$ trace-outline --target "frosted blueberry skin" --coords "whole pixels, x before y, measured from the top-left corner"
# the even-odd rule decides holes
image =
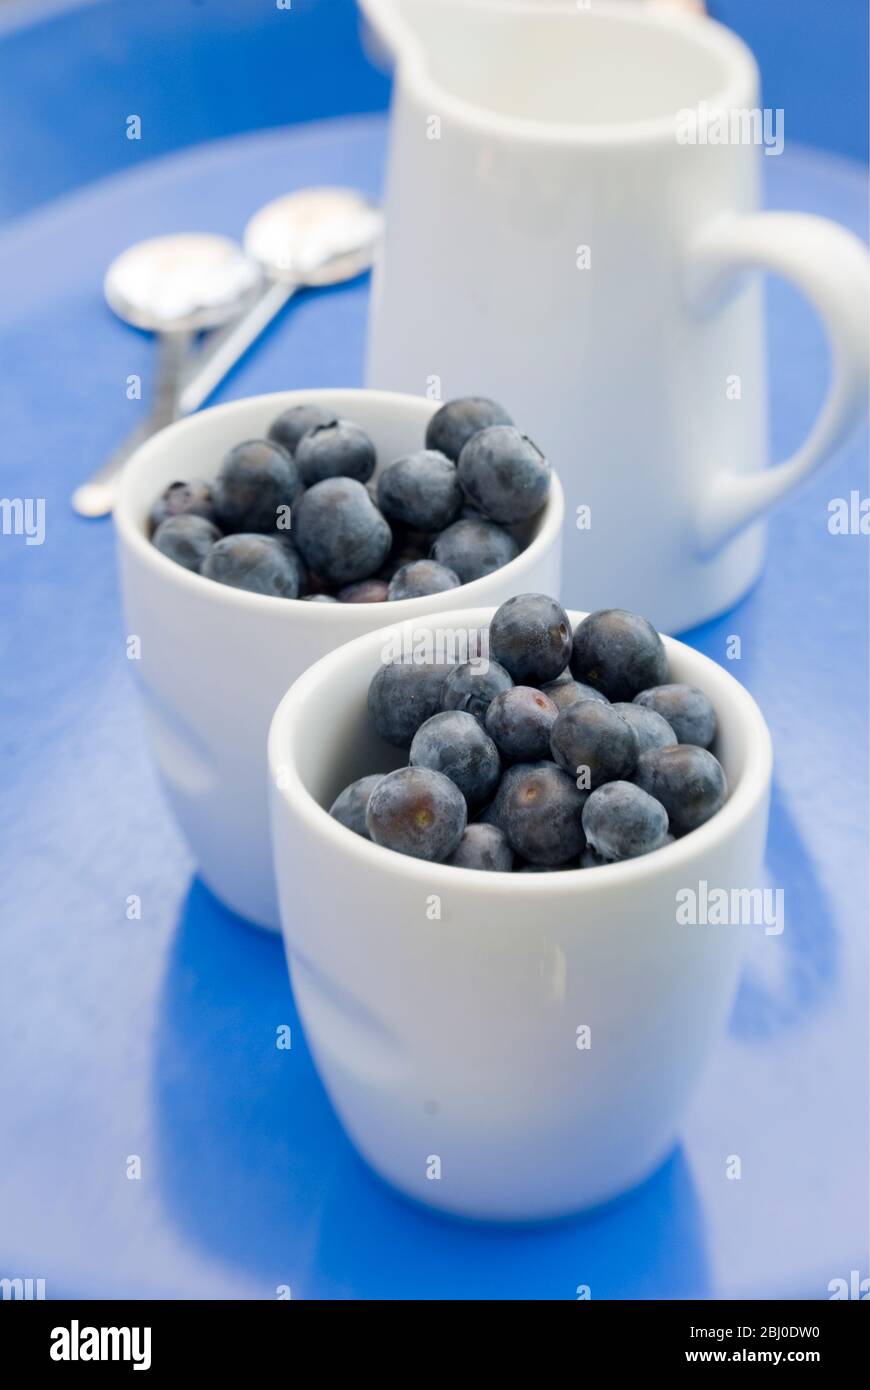
[[[639,754],[638,740],[634,728],[610,705],[584,699],[571,705],[559,712],[551,733],[550,748],[557,765],[573,777],[579,777],[581,769],[588,768],[590,791],[609,781],[629,778],[636,766]]]
[[[380,666],[370,683],[367,700],[369,713],[378,734],[393,746],[409,749],[414,736],[420,726],[440,709],[441,690],[449,667],[433,663],[397,662]]]
[[[188,481],[177,481],[170,483],[153,505],[150,513],[149,520],[152,531],[171,516],[184,515],[195,515],[216,524],[216,518],[211,486],[203,480],[196,479]]]
[[[469,662],[463,663],[453,668],[446,677],[441,692],[441,710],[458,709],[471,714],[483,725],[491,701],[499,694],[510,689],[514,683],[507,671],[494,660],[490,659],[484,664]]]
[[[506,565],[519,554],[519,546],[509,532],[487,520],[463,519],[452,524],[437,536],[431,548],[431,557],[458,574],[462,584],[469,583]]]
[[[345,788],[332,804],[329,814],[350,830],[366,838],[370,838],[366,822],[366,813],[371,793],[384,775],[379,773],[366,776],[355,781]]]
[[[568,706],[581,700],[592,700],[602,703],[608,703],[607,697],[593,687],[573,679],[568,671],[554,681],[540,685],[541,691],[548,696],[560,711]]]
[[[372,842],[410,856],[440,863],[459,846],[467,821],[466,802],[456,785],[441,772],[424,767],[405,767],[383,776],[370,795],[366,816],[367,827]]]
[[[539,513],[550,495],[551,471],[546,458],[530,439],[512,426],[496,425],[473,434],[463,448],[457,464],[458,477],[463,491],[471,504],[497,523],[509,525],[528,520]]]
[[[600,858],[608,862],[622,861],[646,854],[662,846],[668,834],[668,814],[661,803],[634,783],[618,780],[607,783],[591,793],[583,808],[582,823],[587,843]]]
[[[514,422],[502,406],[488,398],[477,396],[470,396],[452,400],[444,404],[431,418],[426,430],[425,443],[427,449],[438,450],[454,461],[458,459],[463,447],[476,432],[493,425],[511,426]]]
[[[641,692],[635,697],[634,705],[655,712],[665,720],[673,730],[677,742],[709,748],[716,736],[717,722],[714,708],[707,694],[696,687],[685,684],[674,683],[656,686]]]
[[[210,550],[200,571],[203,576],[225,585],[255,593],[290,599],[298,598],[304,578],[304,571],[292,551],[275,538],[257,533],[236,533],[217,541]]]
[[[303,404],[289,407],[274,419],[268,430],[268,438],[278,443],[293,456],[302,437],[309,430],[317,426],[334,423],[338,420],[334,413],[312,404]]]
[[[639,753],[643,753],[651,748],[674,746],[678,741],[676,733],[668,722],[654,709],[641,704],[639,695],[634,702],[615,702],[612,707],[633,726],[638,739]]]
[[[390,601],[399,601],[447,591],[460,586],[460,581],[455,572],[431,559],[420,559],[408,563],[400,567],[390,579],[387,596]]]
[[[455,464],[442,453],[432,450],[421,450],[401,458],[388,465],[379,476],[377,486],[378,505],[386,518],[422,532],[439,532],[457,519],[464,500]]]
[[[377,579],[366,579],[346,586],[339,590],[336,596],[338,601],[344,603],[363,603],[386,602],[388,595],[388,586],[385,581]]]
[[[546,595],[524,594],[510,598],[498,608],[491,621],[489,631],[489,647],[491,655],[508,671],[515,683],[526,685],[542,685],[555,679],[566,669],[572,651],[572,636],[570,620],[560,604]]]
[[[727,796],[727,784],[723,768],[711,752],[696,745],[680,744],[674,747],[649,750],[640,757],[632,780],[662,804],[668,814],[671,832],[677,836],[685,834],[706,822],[723,806]]]
[[[271,440],[255,439],[242,442],[229,451],[222,464],[213,488],[215,514],[219,525],[224,532],[234,532],[271,534],[279,530],[279,521],[284,519],[286,509],[292,508],[303,491],[303,483],[295,460],[279,445]]]
[[[511,872],[515,855],[501,829],[495,825],[479,821],[467,826],[457,847],[444,862],[452,866],[476,870],[500,872]]]
[[[667,677],[667,658],[664,646],[657,632],[646,619],[622,609],[606,609],[591,614],[575,628],[570,666],[575,679],[593,686],[614,702],[630,702],[642,690],[664,683]]]
[[[350,478],[336,477],[317,483],[305,492],[293,512],[293,537],[306,562],[326,583],[340,587],[373,576],[383,563],[390,549],[392,537],[389,525],[377,510],[363,484]]]
[[[493,796],[501,777],[501,761],[495,744],[471,714],[456,710],[438,712],[423,723],[415,734],[410,747],[409,762],[412,767],[426,767],[443,773],[457,786],[470,807],[481,806]]]
[[[542,692],[534,687],[517,685],[496,695],[488,707],[485,718],[485,729],[507,762],[534,762],[549,757],[551,733],[559,712],[553,702]]]
[[[581,820],[582,809],[588,793],[579,791],[573,779],[550,762],[517,765],[506,774],[497,798],[498,822],[515,852],[530,864],[550,866],[565,865],[570,859],[576,863],[585,843]]]
[[[305,601],[309,602],[326,603],[338,603],[337,597],[324,593],[318,592],[305,596]]]
[[[192,572],[200,572],[202,565],[215,543],[221,539],[221,532],[212,522],[203,517],[190,513],[169,516],[159,524],[152,538],[152,543],[163,555]]]
[[[305,486],[310,487],[329,478],[350,477],[363,484],[372,477],[376,464],[376,451],[373,442],[361,427],[348,420],[332,419],[325,423],[315,425],[304,434],[296,446],[295,459]]]

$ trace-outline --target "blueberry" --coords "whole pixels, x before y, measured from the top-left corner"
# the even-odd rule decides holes
[[[499,791],[498,804],[499,823],[514,851],[531,864],[557,866],[578,858],[585,844],[580,816],[587,793],[579,791],[573,779],[550,762],[519,765],[508,772]]]
[[[457,848],[444,862],[456,867],[499,872],[511,872],[515,855],[501,829],[494,825],[478,821],[467,826]]]
[[[286,598],[297,598],[304,581],[304,569],[292,550],[276,538],[256,533],[237,533],[225,537],[215,543],[204,561],[201,572],[204,576],[222,584],[256,593]]]
[[[491,805],[491,821],[504,829],[502,822],[502,811],[506,796],[513,785],[528,770],[529,764],[514,764],[506,768],[503,774],[495,796]]]
[[[149,519],[153,531],[168,517],[179,515],[195,515],[212,522],[216,521],[211,485],[202,480],[192,480],[188,482],[176,481],[168,485],[152,507]]]
[[[582,823],[588,845],[604,860],[610,862],[638,857],[662,846],[668,834],[668,816],[664,806],[635,783],[617,780],[599,787],[591,793],[583,808]]]
[[[334,801],[330,809],[330,815],[352,831],[366,838],[370,838],[366,822],[366,813],[371,793],[384,775],[379,773],[362,777],[345,788]]]
[[[541,685],[542,692],[546,694],[560,710],[580,700],[594,700],[600,703],[608,703],[607,697],[593,687],[577,681],[567,672],[555,680]]]
[[[495,744],[473,716],[461,710],[437,712],[420,726],[411,743],[409,761],[412,767],[427,767],[443,773],[459,788],[470,807],[482,805],[492,797],[501,779],[501,761]]]
[[[715,710],[708,696],[696,687],[684,684],[673,683],[660,685],[644,690],[635,696],[634,705],[657,713],[670,725],[679,743],[709,748],[715,738],[717,725]]]
[[[313,404],[303,404],[289,407],[274,419],[268,430],[268,438],[278,443],[290,454],[294,454],[299,443],[305,433],[312,428],[336,422],[337,418],[334,413]]]
[[[380,666],[370,684],[368,694],[368,708],[377,733],[389,743],[397,747],[409,748],[418,729],[426,720],[439,711],[441,690],[449,667],[433,663],[397,662]]]
[[[571,655],[572,639],[570,622],[564,609],[553,599],[541,594],[523,594],[509,599],[498,608],[490,623],[489,636],[490,654],[509,672],[515,683],[540,685],[552,681],[564,671]]]
[[[397,570],[389,582],[388,597],[391,601],[399,601],[447,591],[460,586],[459,576],[453,571],[431,559],[419,559],[406,564]]]
[[[364,430],[352,422],[341,419],[333,419],[308,430],[298,442],[295,452],[295,459],[306,487],[310,487],[328,478],[349,477],[364,485],[371,477],[376,467],[376,453],[374,444]]]
[[[458,460],[457,471],[462,490],[471,502],[493,521],[503,524],[513,524],[530,519],[542,509],[549,495],[551,471],[546,458],[532,441],[513,426],[497,425],[476,432],[464,446]]]
[[[661,802],[667,812],[672,832],[678,837],[700,826],[721,808],[727,798],[727,784],[724,772],[717,759],[707,750],[692,744],[681,744],[674,747],[649,750],[640,757],[633,779],[640,787]]]
[[[305,601],[309,602],[328,603],[336,603],[339,601],[335,596],[320,592],[307,595]]]
[[[462,710],[473,715],[483,725],[490,704],[497,695],[512,688],[513,682],[507,671],[493,659],[485,663],[466,662],[454,667],[445,678],[441,694],[441,709],[446,710]]]
[[[436,537],[431,550],[432,557],[458,575],[462,584],[469,583],[506,565],[519,554],[519,546],[510,533],[486,520],[465,519],[455,522]]]
[[[212,522],[200,516],[189,513],[169,516],[159,524],[152,538],[153,545],[168,558],[194,572],[199,572],[203,563],[215,543],[221,539],[221,533]]]
[[[293,514],[293,535],[306,563],[329,584],[340,586],[373,576],[385,559],[392,541],[389,525],[374,506],[363,484],[349,478],[342,477],[327,479],[314,485],[304,493]]]
[[[424,532],[442,531],[458,517],[463,498],[455,464],[442,453],[432,450],[422,450],[396,460],[382,472],[378,480],[378,505],[387,518]]]
[[[512,426],[513,420],[499,404],[485,397],[463,397],[446,402],[432,417],[426,429],[425,444],[427,449],[438,450],[454,461],[458,459],[464,445],[476,432],[493,425]]]
[[[674,746],[678,741],[675,732],[669,723],[652,708],[648,708],[636,702],[615,702],[613,708],[632,725],[638,738],[639,752],[642,753],[651,748]]]
[[[517,685],[496,695],[490,704],[485,717],[485,728],[507,762],[534,762],[549,756],[550,736],[559,712],[551,700],[539,690],[529,686]]]
[[[270,534],[276,531],[303,491],[302,479],[295,461],[281,446],[270,440],[256,439],[242,442],[229,451],[222,464],[213,491],[215,510],[219,525],[227,532],[255,532]]]
[[[580,858],[579,867],[583,869],[598,867],[602,866],[607,862],[587,846],[581,854]]]
[[[466,801],[452,781],[440,772],[424,767],[404,767],[384,776],[370,795],[366,818],[370,838],[376,843],[403,854],[431,861],[442,861],[454,852],[461,840],[467,821]]]
[[[495,801],[493,801],[475,816],[475,823],[498,826],[499,824]]]
[[[367,579],[350,584],[341,588],[336,595],[338,601],[344,603],[364,603],[385,602],[388,597],[388,586],[385,581],[377,579]]]
[[[637,764],[639,748],[637,736],[631,724],[609,705],[590,700],[577,701],[559,712],[551,733],[550,745],[552,754],[557,764],[574,777],[582,777],[584,769],[588,769],[587,789],[591,790],[606,782],[629,777]]]
[[[571,670],[576,679],[588,683],[601,691],[612,701],[632,701],[635,695],[651,686],[662,684],[667,678],[667,658],[664,646],[657,632],[646,619],[621,609],[607,609],[593,613],[581,621],[574,633]]]

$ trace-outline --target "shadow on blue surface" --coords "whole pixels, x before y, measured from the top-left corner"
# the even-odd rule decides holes
[[[801,836],[777,781],[773,783],[767,849],[767,864],[772,886],[789,885],[785,906],[785,929],[776,941],[783,954],[779,976],[773,988],[750,964],[743,973],[731,1021],[731,1032],[744,1041],[763,1041],[798,1025],[805,1026],[810,1016],[826,1001],[836,985],[838,955],[836,922],[816,872],[811,854]]]
[[[730,1023],[730,1032],[744,1042],[762,1042],[805,1023],[811,1013],[821,1007],[836,986],[838,959],[836,918],[816,871],[813,847],[804,841],[782,787],[774,775],[765,863],[771,888],[789,885],[784,904],[786,926],[780,937],[766,938],[778,953],[776,977],[768,979],[751,959],[744,968]],[[739,633],[746,655],[734,673],[750,691],[757,675],[752,654],[758,650],[761,616],[758,605],[752,602],[754,589],[729,612],[680,636],[683,640],[722,664],[729,634]]]
[[[187,1236],[234,1267],[241,1283],[269,1298],[282,1283],[300,1297],[464,1298],[575,1298],[578,1285],[589,1285],[593,1297],[668,1298],[709,1292],[698,1202],[685,1158],[678,1150],[640,1190],[586,1218],[535,1228],[487,1228],[440,1218],[395,1197],[366,1169],[342,1134],[313,1067],[292,1001],[280,942],[239,922],[195,879],[181,915],[163,987],[154,1068],[161,1195]],[[283,1024],[292,1029],[292,1049],[276,1048],[276,1030]]]

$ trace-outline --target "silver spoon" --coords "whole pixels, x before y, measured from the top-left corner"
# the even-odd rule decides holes
[[[180,393],[179,412],[185,415],[198,409],[299,288],[324,287],[355,277],[370,267],[383,230],[383,217],[377,206],[354,190],[337,187],[305,189],[277,199],[258,211],[246,226],[243,240],[246,253],[261,267],[269,286],[242,317],[209,340],[194,362]]]
[[[142,442],[176,418],[179,412],[179,392],[194,333],[221,325],[240,314],[260,288],[262,278],[258,267],[232,239],[214,234],[186,233],[154,238],[128,248],[111,263],[104,280],[104,293],[111,308],[124,322],[157,334],[157,363],[154,394],[150,412],[88,481],[78,487],[72,495],[72,506],[83,516],[96,517],[108,514],[113,506],[116,477],[125,461]]]

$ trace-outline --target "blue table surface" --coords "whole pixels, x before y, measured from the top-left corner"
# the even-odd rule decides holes
[[[829,534],[828,500],[866,489],[866,436],[774,518],[764,578],[734,611],[688,635],[692,644],[723,661],[727,635],[740,634],[743,658],[731,667],[758,699],[772,728],[777,764],[767,863],[771,882],[785,888],[786,928],[780,937],[747,928],[745,969],[732,1021],[684,1125],[680,1149],[643,1188],[602,1212],[541,1230],[495,1230],[459,1225],[405,1205],[369,1174],[344,1138],[314,1071],[295,1013],[280,943],[234,920],[205,890],[161,800],[126,659],[111,526],[75,518],[67,494],[124,433],[143,407],[124,395],[128,373],[151,380],[153,343],[116,322],[101,300],[101,275],[113,254],[139,237],[196,226],[238,235],[251,211],[278,192],[312,182],[349,182],[377,194],[384,160],[384,118],[372,115],[242,137],[177,154],[48,206],[0,237],[4,494],[46,497],[45,544],[0,537],[4,613],[1,676],[5,776],[0,781],[2,935],[0,949],[0,1276],[46,1278],[48,1296],[274,1297],[279,1284],[303,1298],[568,1298],[584,1283],[596,1298],[826,1295],[828,1280],[867,1270],[867,538]],[[332,294],[301,297],[232,377],[219,395],[361,381],[367,286],[362,280]],[[781,457],[803,434],[825,385],[825,349],[819,324],[791,289],[769,285],[773,453]],[[860,166],[793,148],[764,164],[768,205],[827,213],[860,232],[866,224],[865,181]],[[292,1026],[293,1050],[275,1049],[276,1026]],[[129,894],[142,898],[142,921],[126,920]],[[741,1180],[726,1178],[726,1159],[741,1156]],[[127,1178],[129,1155],[141,1158],[141,1178]]]
[[[277,0],[5,0],[0,0],[0,130],[14,130],[14,137],[0,142],[0,219],[11,218],[91,181],[199,142],[295,122],[385,109],[390,91],[387,77],[368,61],[361,39],[356,0],[296,0],[281,9]],[[757,55],[763,77],[762,104],[783,110],[787,140],[868,159],[867,71],[868,11],[866,0],[762,0],[708,0],[708,11],[739,34]],[[126,140],[124,121],[129,112],[142,116],[142,139]]]

